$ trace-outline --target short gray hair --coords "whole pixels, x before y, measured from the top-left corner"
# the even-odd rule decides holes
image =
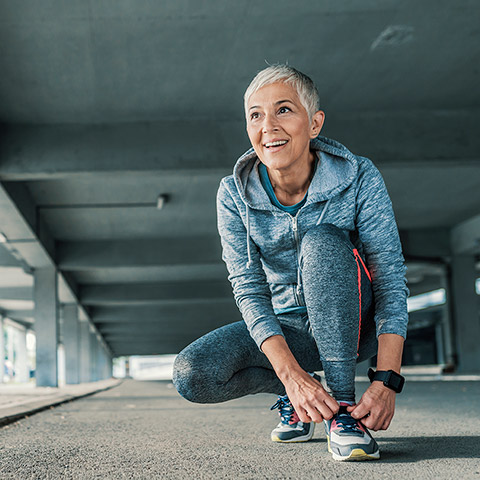
[[[245,112],[247,112],[248,101],[252,95],[262,87],[275,83],[283,83],[291,85],[296,91],[302,104],[306,110],[310,121],[313,116],[319,109],[319,95],[316,86],[310,77],[288,65],[279,64],[270,66],[260,71],[251,82],[244,94],[244,104]]]

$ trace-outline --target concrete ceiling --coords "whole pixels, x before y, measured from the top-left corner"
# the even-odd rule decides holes
[[[79,302],[82,314],[90,319],[115,355],[174,353],[207,330],[240,318],[232,299],[216,233],[215,196],[220,177],[230,173],[236,158],[249,146],[244,130],[242,95],[252,76],[266,64],[286,61],[309,74],[317,84],[327,117],[324,133],[344,143],[353,151],[372,158],[383,173],[392,198],[407,255],[413,261],[450,256],[453,231],[475,222],[480,212],[480,88],[480,5],[475,0],[447,1],[264,1],[96,1],[47,2],[0,0],[0,210],[6,243],[0,255],[2,274],[0,308],[15,319],[32,322],[32,269],[55,264],[59,270],[62,303]],[[412,280],[420,292],[422,279],[430,285],[433,272],[416,268]],[[169,196],[162,211],[156,208],[158,194]],[[476,237],[464,240],[479,252]]]

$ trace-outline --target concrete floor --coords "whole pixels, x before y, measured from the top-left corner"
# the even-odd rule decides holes
[[[375,435],[380,445],[382,458],[379,462],[353,463],[335,463],[327,452],[323,429],[319,425],[313,440],[306,444],[276,444],[269,441],[269,432],[279,419],[268,407],[275,401],[272,395],[256,395],[218,405],[194,405],[180,398],[169,382],[138,382],[129,380],[114,388],[37,414],[2,428],[0,434],[0,479],[79,479],[100,478],[125,479],[129,478],[198,479],[236,478],[255,479],[317,479],[321,478],[362,479],[391,478],[414,479],[480,479],[480,382],[409,382],[398,399],[396,416],[390,430]],[[368,385],[362,382],[357,388],[360,394]]]

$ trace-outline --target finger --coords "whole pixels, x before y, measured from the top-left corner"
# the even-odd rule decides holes
[[[323,421],[323,417],[319,410],[316,408],[311,409],[313,410],[308,410],[308,414],[312,421],[313,421],[316,423],[320,423]]]
[[[384,422],[381,428],[383,430],[387,430],[391,423],[393,416],[389,416]]]
[[[333,397],[329,396],[324,401],[325,405],[330,409],[333,414],[335,414],[337,413],[339,409],[339,405],[338,403]]]
[[[310,423],[312,420],[305,409],[302,407],[296,407],[294,406],[296,412],[301,422],[302,421],[304,423]]]
[[[351,412],[352,417],[356,419],[361,419],[367,416],[370,412],[369,407],[367,407],[361,400],[359,403]]]
[[[374,424],[375,426],[373,419],[372,419],[369,417],[361,419],[361,422],[364,426],[371,430],[374,430]]]
[[[326,403],[322,402],[316,407],[322,416],[324,420],[329,420],[333,417],[335,413]]]
[[[308,403],[305,405],[305,409],[310,419],[309,421],[314,421],[315,423],[319,423],[323,421],[323,417],[317,406],[313,403]]]
[[[385,421],[388,417],[388,414],[386,414],[382,412],[375,412],[375,413],[371,415],[373,422],[372,430],[376,431],[381,430]]]
[[[369,416],[368,419],[364,422],[363,420],[362,422],[366,427],[375,432],[378,430],[378,423],[373,417],[371,420]]]

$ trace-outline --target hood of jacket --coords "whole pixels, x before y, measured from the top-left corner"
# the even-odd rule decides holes
[[[316,153],[319,160],[315,173],[308,190],[306,206],[312,203],[328,200],[349,186],[356,177],[358,170],[358,163],[355,155],[339,142],[322,136],[318,136],[310,142],[310,149]],[[234,181],[240,196],[247,207],[255,209],[272,210],[277,209],[270,201],[261,183],[258,169],[259,159],[252,147],[237,160],[233,172]]]

